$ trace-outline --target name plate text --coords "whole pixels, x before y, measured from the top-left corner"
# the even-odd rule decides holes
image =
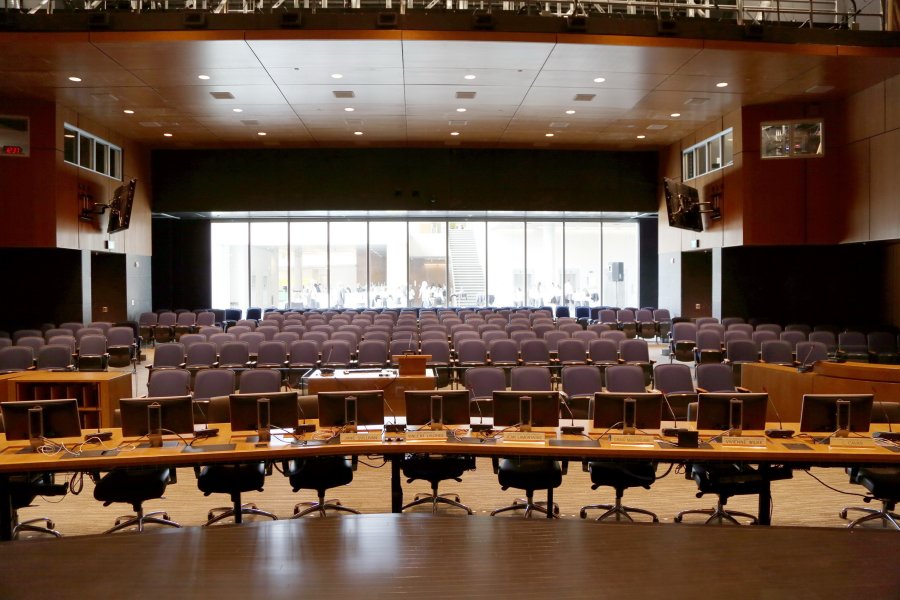
[[[653,446],[655,439],[654,435],[635,434],[610,434],[610,444],[637,445],[648,445]]]
[[[546,441],[546,436],[540,432],[505,432],[502,436],[504,442],[538,442],[542,443]]]
[[[380,432],[369,432],[347,433],[340,433],[340,439],[341,443],[370,442],[382,442],[382,433]]]
[[[871,448],[876,446],[874,438],[854,437],[848,437],[844,438],[840,437],[834,437],[830,439],[829,444],[831,447],[844,448]]]
[[[406,441],[447,441],[447,430],[417,430],[415,431],[407,431],[405,434]]]
[[[721,440],[721,445],[730,446],[755,447],[766,447],[766,438],[763,436],[723,436]]]

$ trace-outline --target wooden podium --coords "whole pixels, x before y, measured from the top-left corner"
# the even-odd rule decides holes
[[[425,376],[427,362],[433,357],[430,355],[411,355],[396,355],[392,356],[392,361],[398,365],[400,376]]]

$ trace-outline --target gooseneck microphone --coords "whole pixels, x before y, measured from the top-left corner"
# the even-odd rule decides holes
[[[665,404],[668,409],[674,423],[674,427],[670,428],[662,428],[661,435],[668,437],[674,437],[678,436],[680,432],[688,431],[688,429],[679,426],[676,414],[668,399],[667,394],[663,394],[662,397]]]
[[[888,427],[888,431],[880,431],[872,433],[872,437],[875,438],[885,439],[895,443],[900,442],[900,432],[892,432],[892,423],[884,402],[879,402],[883,414]],[[874,396],[874,389],[873,394]]]
[[[769,406],[771,406],[779,424],[779,429],[768,429],[764,432],[766,436],[770,438],[781,439],[791,438],[795,434],[794,430],[784,429],[782,420],[775,404],[768,394],[767,388],[763,386],[763,390],[767,395],[767,402]]]
[[[485,424],[483,422],[483,414],[480,405],[480,400],[477,398],[473,398],[472,402],[474,402],[476,408],[479,416],[479,424],[470,424],[470,428],[472,432],[482,432],[491,430],[491,425]]]
[[[569,414],[571,421],[571,426],[561,426],[561,434],[569,434],[578,435],[584,433],[584,427],[574,425],[574,414],[565,397],[560,395],[561,404]]]
[[[384,427],[384,431],[389,433],[398,432],[405,432],[407,427],[403,424],[398,424],[395,413],[387,399],[387,396],[382,396],[384,405],[387,409],[393,422],[389,424],[385,422]]]
[[[813,365],[807,362],[813,351],[814,346],[810,345],[805,357],[798,367],[798,373],[806,373],[812,371]]]

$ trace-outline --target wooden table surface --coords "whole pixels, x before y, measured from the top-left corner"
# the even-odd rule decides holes
[[[0,597],[5,600],[32,599],[36,594],[52,598],[86,597],[99,590],[137,600],[165,598],[266,599],[310,598],[329,600],[442,597],[539,599],[554,598],[742,598],[897,599],[900,585],[900,538],[895,531],[804,528],[709,527],[696,525],[611,524],[579,521],[410,514],[383,514],[294,520],[81,537],[0,544]]]
[[[428,368],[425,374],[419,375],[399,375],[398,369],[365,370],[335,369],[333,373],[323,375],[320,370],[315,370],[306,378],[307,394],[314,395],[320,392],[371,390],[382,390],[386,401],[396,417],[406,415],[405,391],[434,390],[436,379],[433,369]]]

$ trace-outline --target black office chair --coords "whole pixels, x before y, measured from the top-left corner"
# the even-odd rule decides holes
[[[144,531],[144,525],[150,523],[180,528],[181,525],[169,519],[169,515],[162,511],[158,511],[145,514],[143,510],[143,503],[152,499],[161,498],[173,474],[169,467],[126,467],[112,470],[102,477],[94,476],[95,480],[94,498],[107,506],[113,503],[124,503],[131,504],[135,514],[116,518],[114,526],[104,533],[109,533],[136,526],[138,532]]]
[[[525,491],[525,500],[518,499],[511,505],[497,509],[491,512],[491,517],[504,512],[518,510],[524,510],[524,517],[529,518],[536,511],[554,518],[559,518],[559,508],[553,501],[553,490],[561,485],[563,472],[563,468],[559,461],[539,458],[511,457],[509,458],[494,459],[494,470],[498,475],[499,482],[503,490],[510,488],[521,489]],[[547,489],[547,502],[535,502],[533,496],[535,491]]]
[[[34,518],[23,521],[18,520],[18,510],[30,506],[37,496],[52,496],[65,495],[68,490],[68,484],[54,484],[52,473],[43,473],[35,474],[31,473],[20,476],[12,476],[9,481],[9,486],[14,519],[13,523],[12,538],[16,540],[21,532],[27,532],[51,535],[58,538],[63,535],[57,531],[51,518],[43,517]],[[45,525],[37,525],[41,522]]]
[[[244,515],[253,515],[267,517],[277,521],[277,516],[269,512],[259,509],[254,503],[242,503],[242,493],[252,491],[262,491],[267,473],[266,463],[259,461],[245,463],[217,464],[200,467],[196,469],[198,489],[206,496],[216,493],[229,494],[232,502],[232,507],[215,508],[210,510],[207,515],[208,519],[204,526],[208,526],[227,518],[234,518],[234,522],[238,524],[242,523]]]
[[[709,515],[705,523],[707,524],[728,522],[737,525],[741,524],[736,517],[746,518],[754,525],[758,524],[758,519],[754,515],[737,511],[731,511],[724,509],[729,497],[740,495],[756,495],[766,492],[770,482],[779,479],[788,479],[792,477],[792,471],[786,467],[773,467],[767,471],[740,463],[693,463],[686,471],[686,478],[695,480],[698,487],[697,498],[701,497],[708,492],[718,495],[717,507],[710,509],[692,509],[679,512],[673,520],[679,524],[687,514],[702,514]]]
[[[606,510],[594,520],[601,521],[608,519],[634,521],[629,513],[636,513],[650,516],[654,523],[659,522],[657,515],[650,511],[644,509],[626,506],[622,505],[624,490],[633,487],[642,487],[647,490],[656,481],[656,463],[646,461],[624,462],[590,461],[586,468],[590,472],[593,491],[602,486],[608,486],[615,489],[616,495],[614,504],[596,504],[582,507],[579,514],[581,518],[587,518],[587,510],[598,509]]]
[[[407,479],[407,483],[411,483],[416,480],[424,480],[429,482],[432,490],[430,494],[417,494],[413,500],[402,507],[400,511],[424,504],[431,504],[433,514],[437,513],[438,504],[445,504],[465,510],[469,515],[473,514],[472,509],[461,503],[458,495],[453,493],[439,494],[438,489],[440,481],[453,480],[461,483],[461,476],[465,471],[475,469],[475,457],[467,456],[435,455],[419,454],[406,454],[402,460],[401,467],[403,474]]]
[[[900,530],[900,515],[894,512],[897,503],[900,498],[900,467],[864,467],[851,471],[851,482],[865,487],[872,495],[864,497],[864,502],[869,502],[873,499],[882,502],[882,507],[878,509],[863,507],[846,507],[840,511],[840,518],[848,519],[848,511],[858,511],[866,514],[850,522],[847,528],[852,528],[868,521],[879,520],[884,528],[890,525],[895,529]]]
[[[328,510],[348,512],[354,514],[361,514],[356,510],[342,505],[339,500],[326,500],[325,494],[329,489],[349,484],[353,479],[353,474],[357,466],[357,457],[330,456],[288,461],[285,465],[285,473],[288,477],[294,492],[304,489],[311,489],[317,491],[317,502],[300,502],[295,505],[293,518],[300,518],[315,512],[324,518]]]

